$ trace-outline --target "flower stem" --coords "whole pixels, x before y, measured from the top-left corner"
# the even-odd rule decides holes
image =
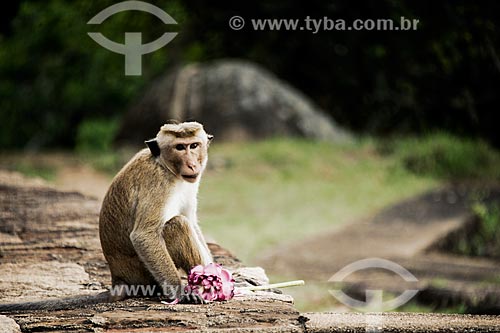
[[[237,288],[240,290],[246,290],[251,291],[264,290],[276,288],[282,288],[296,286],[300,286],[305,284],[304,280],[294,280],[296,281],[291,281],[285,282],[266,285],[257,286],[241,287]]]

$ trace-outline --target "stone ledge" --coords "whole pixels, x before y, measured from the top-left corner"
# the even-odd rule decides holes
[[[306,320],[304,324],[305,332],[403,332],[421,333],[428,332],[496,332],[500,332],[500,317],[496,316],[463,315],[455,314],[434,314],[412,313],[304,313],[303,315]]]
[[[249,296],[237,297],[230,301],[201,305],[164,305],[153,299],[130,299],[125,301],[62,311],[36,311],[24,313],[9,313],[5,316],[0,315],[0,332],[30,332],[34,331],[53,332],[178,332],[349,332],[500,332],[500,317],[487,316],[391,313],[373,314],[351,313],[301,313],[293,306],[291,296],[269,292],[260,292]],[[109,272],[99,247],[97,228],[99,201],[75,193],[59,191],[42,182],[24,178],[20,175],[0,171],[0,278],[1,284],[0,303],[15,300],[19,301],[38,298],[73,296],[75,292],[92,293],[110,284]],[[263,270],[258,268],[246,268],[229,252],[216,244],[209,244],[216,261],[235,270],[238,283],[265,283],[267,278]],[[55,280],[55,271],[71,273],[73,278]],[[55,281],[45,281],[41,277],[52,277]],[[29,279],[30,274],[35,278]]]
[[[39,180],[27,179],[18,174],[0,171],[0,268],[0,303],[31,301],[91,294],[100,292],[110,285],[110,275],[99,245],[98,218],[100,203],[96,200],[74,192],[60,191]],[[262,291],[249,295],[239,296],[228,302],[219,302],[206,305],[163,305],[156,299],[130,299],[125,301],[98,305],[78,309],[59,311],[38,311],[6,314],[20,325],[22,331],[57,331],[72,332],[100,330],[123,331],[152,331],[164,329],[175,331],[194,331],[215,329],[242,330],[282,330],[295,331],[298,327],[299,312],[292,305],[293,299],[288,295]],[[233,271],[237,286],[263,285],[269,282],[264,270],[258,267],[246,267],[228,251],[216,244],[208,244],[215,260]],[[10,321],[6,316],[1,320]]]

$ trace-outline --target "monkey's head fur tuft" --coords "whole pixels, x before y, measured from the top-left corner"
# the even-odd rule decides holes
[[[191,136],[195,135],[198,131],[203,131],[203,127],[200,123],[196,122],[185,122],[183,123],[177,123],[179,124],[172,123],[168,123],[161,126],[160,130],[157,135],[158,136],[162,134],[169,134],[173,135],[177,137],[184,137]]]
[[[198,181],[207,164],[208,156],[207,151],[213,136],[205,132],[203,125],[197,122],[185,122],[181,123],[169,123],[162,126],[155,139],[145,141],[154,157],[158,157],[158,161],[168,170],[178,178],[191,183],[194,183]]]

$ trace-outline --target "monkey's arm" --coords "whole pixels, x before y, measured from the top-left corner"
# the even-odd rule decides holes
[[[138,227],[134,229],[130,236],[133,245],[139,257],[158,283],[163,289],[163,293],[170,298],[177,298],[182,303],[204,303],[203,299],[200,295],[191,293],[184,293],[176,264],[187,271],[200,262],[200,256],[193,244],[188,229],[181,216],[176,216],[167,222],[164,230],[157,231],[157,229],[149,227],[145,228]],[[170,241],[166,243],[167,238]]]
[[[187,219],[189,222],[190,229],[198,247],[203,265],[207,265],[213,262],[213,258],[200,228],[198,224],[198,220],[196,210],[197,203],[192,206],[187,210],[186,215]]]
[[[179,297],[181,293],[181,281],[177,270],[172,259],[167,250],[165,242],[162,236],[161,222],[157,221],[145,221],[137,221],[134,229],[130,235],[130,239],[140,259],[150,272],[158,284],[164,288],[168,287],[175,291],[175,297]]]
[[[203,265],[207,265],[210,263],[214,262],[206,241],[199,226],[197,222],[197,220],[193,221],[195,222],[191,222],[194,233],[194,235],[193,236],[197,238],[201,246],[200,251],[201,256],[203,263]]]

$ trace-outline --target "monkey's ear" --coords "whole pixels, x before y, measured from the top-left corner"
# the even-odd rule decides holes
[[[145,143],[148,147],[150,150],[152,155],[156,157],[160,155],[160,149],[158,143],[156,139],[153,139],[145,141]]]
[[[208,141],[209,143],[213,140],[214,136],[210,134],[207,134]]]

